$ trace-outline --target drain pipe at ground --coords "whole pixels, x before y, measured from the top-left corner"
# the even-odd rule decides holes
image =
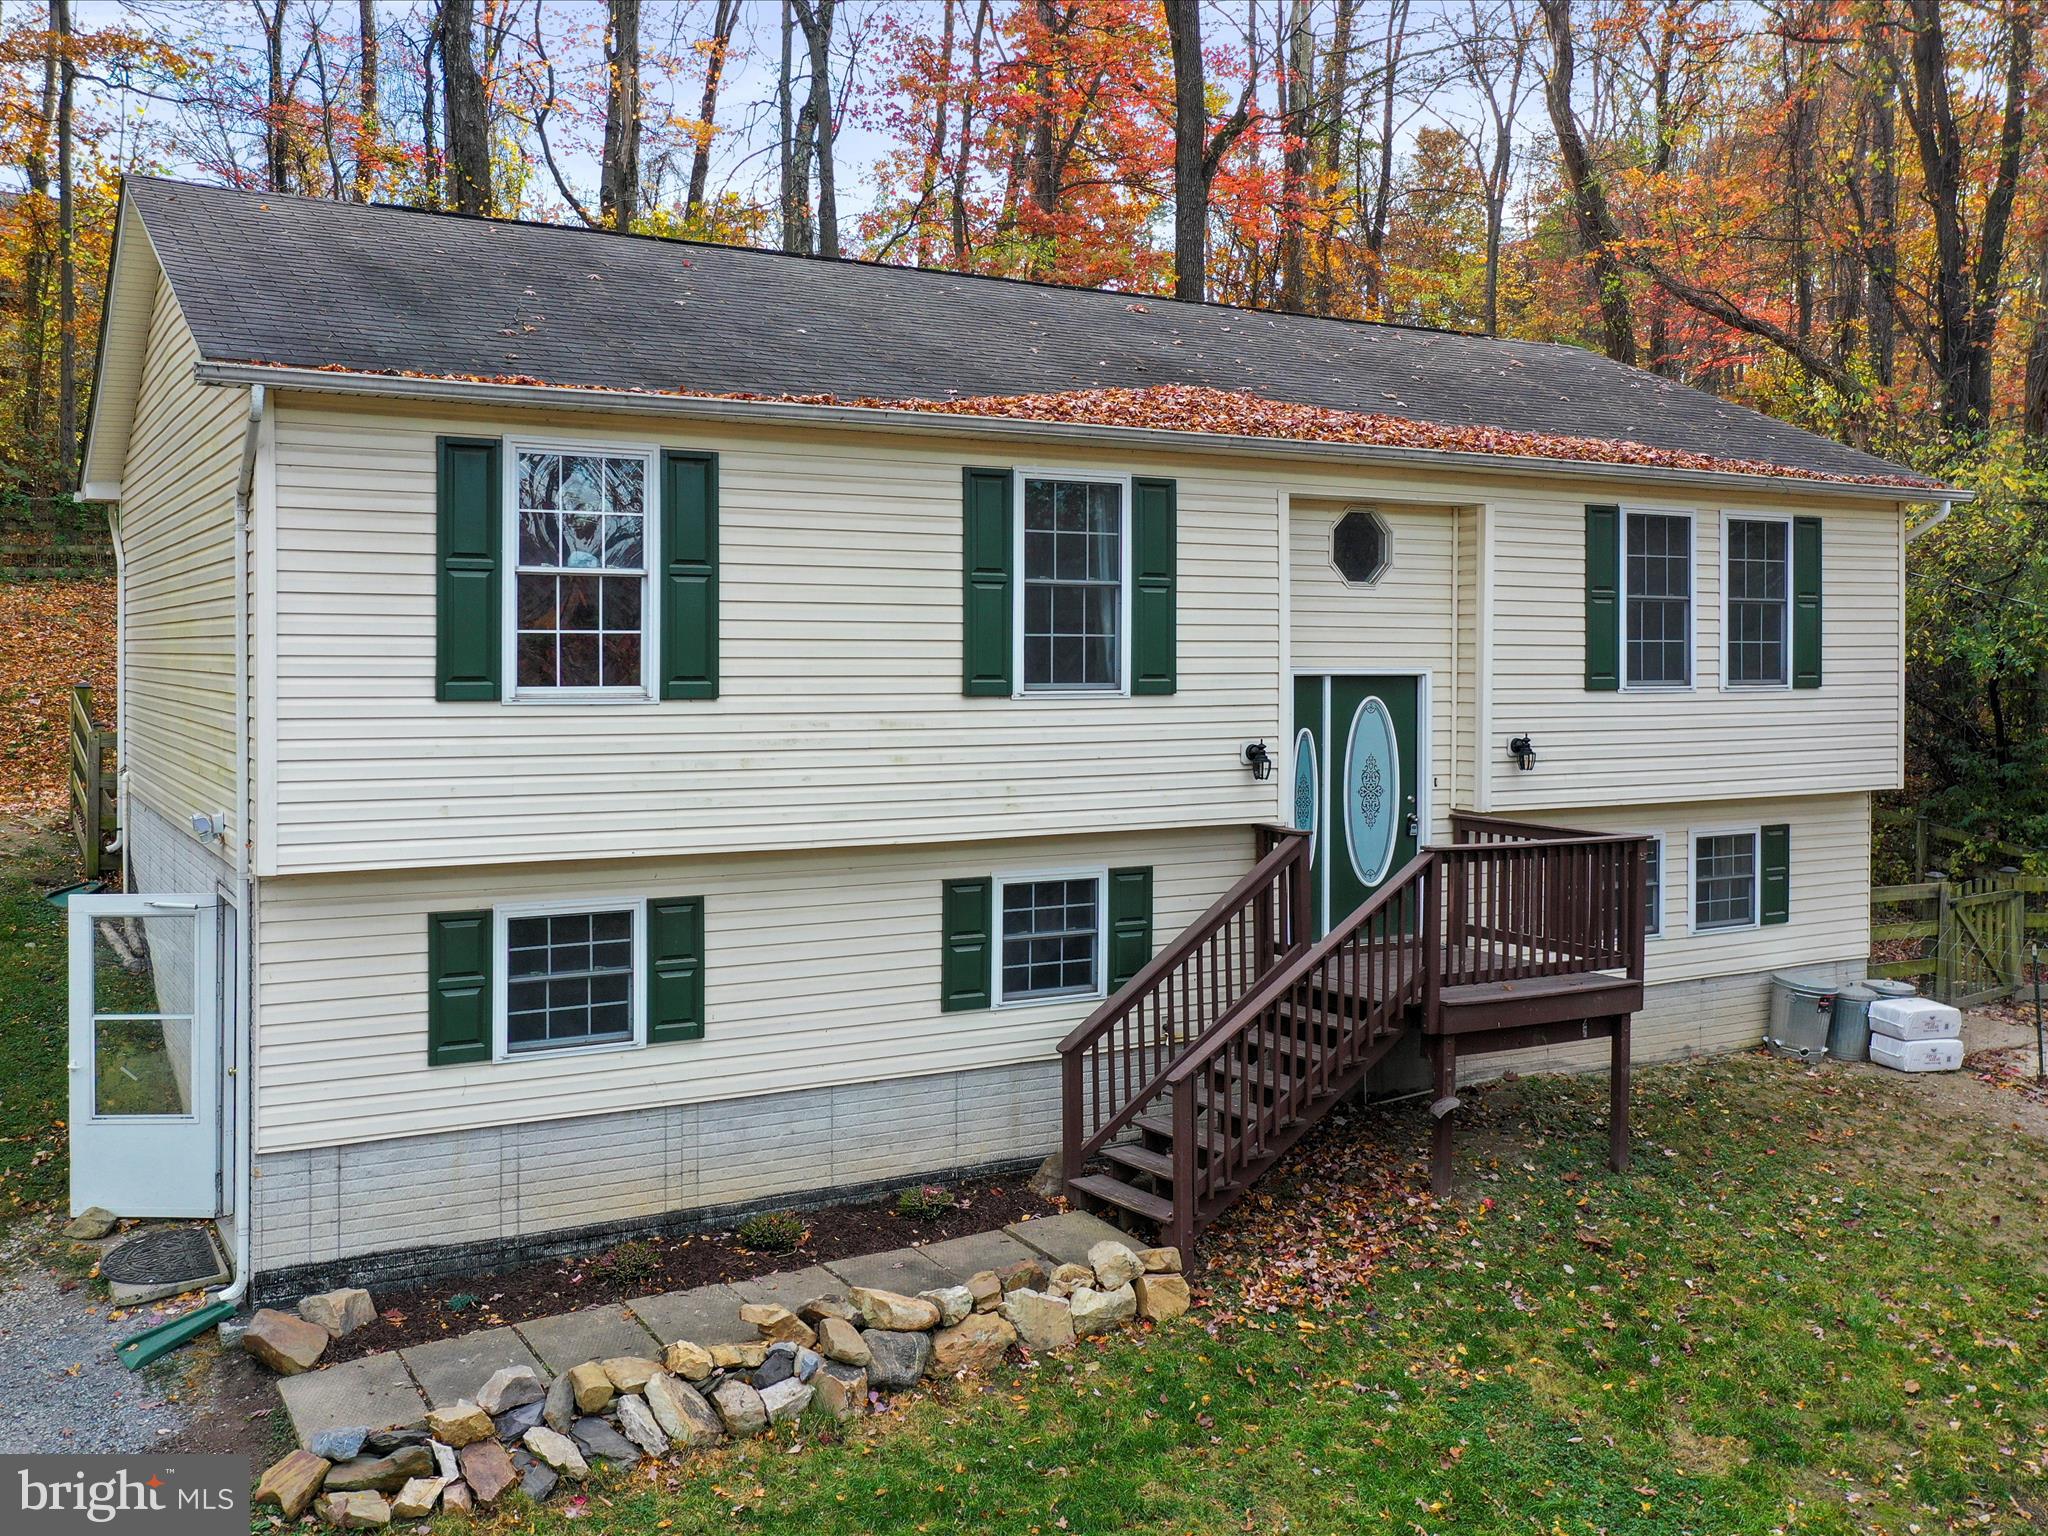
[[[228,1285],[212,1293],[209,1302],[240,1306],[250,1286],[253,1185],[253,1131],[251,1122],[254,1066],[252,908],[256,886],[250,871],[253,859],[251,745],[249,729],[250,661],[253,638],[248,586],[252,501],[259,440],[266,406],[265,386],[251,385],[243,451],[234,502],[235,653],[237,812],[236,834],[242,845],[236,899],[236,1048],[233,1066],[235,1118],[233,1142],[235,1170],[233,1277]]]

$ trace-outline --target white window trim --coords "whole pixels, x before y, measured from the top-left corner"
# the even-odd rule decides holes
[[[1618,544],[1617,594],[1618,685],[1621,692],[1664,694],[1688,693],[1697,691],[1698,601],[1698,514],[1691,510],[1665,507],[1621,506]],[[1627,623],[1630,593],[1627,586],[1628,566],[1628,520],[1634,515],[1685,519],[1688,530],[1687,632],[1685,637],[1686,679],[1683,683],[1630,683]]]
[[[1695,936],[1741,933],[1760,928],[1762,887],[1761,825],[1712,826],[1689,829],[1687,835],[1688,931]],[[1752,918],[1746,923],[1702,925],[1700,919],[1698,842],[1705,837],[1746,836],[1752,843]]]
[[[646,900],[640,896],[613,899],[594,896],[500,905],[493,908],[493,994],[492,1017],[494,1063],[580,1058],[640,1049],[646,1045],[645,997],[647,977]],[[632,1039],[596,1045],[563,1045],[512,1051],[508,1039],[509,954],[508,931],[510,919],[526,917],[603,912],[629,911],[631,918],[633,968],[628,990]]]
[[[1665,894],[1668,886],[1667,837],[1663,831],[1641,831],[1634,834],[1655,845],[1657,859],[1655,886],[1657,921],[1655,926],[1646,928],[1645,938],[1660,939],[1666,936],[1668,915]]]
[[[1792,516],[1784,514],[1732,512],[1724,511],[1721,515],[1720,587],[1720,681],[1725,690],[1743,693],[1790,692],[1792,679],[1793,577]],[[1732,679],[1730,668],[1731,655],[1729,609],[1732,599],[1729,581],[1730,525],[1736,521],[1759,523],[1779,523],[1785,527],[1786,572],[1785,629],[1783,651],[1784,676],[1779,682],[1739,682]]]
[[[1012,587],[1011,612],[1013,699],[1054,696],[1064,698],[1122,698],[1130,696],[1132,645],[1133,496],[1131,475],[1069,468],[1030,467],[1013,470]],[[1121,496],[1119,554],[1119,684],[1116,688],[1026,684],[1024,657],[1024,615],[1026,582],[1024,556],[1025,486],[1029,478],[1116,485]]]
[[[1098,1001],[1106,995],[1109,935],[1107,865],[1074,868],[1030,869],[992,874],[993,893],[990,952],[990,994],[994,1008],[1022,1008]],[[1005,995],[1002,957],[1004,940],[1003,927],[1006,887],[1043,881],[1092,879],[1097,885],[1097,918],[1094,985],[1090,990],[1010,998]]]
[[[504,554],[501,588],[501,666],[504,679],[501,701],[510,705],[624,705],[658,703],[659,593],[656,564],[661,506],[660,455],[648,445],[567,438],[504,438],[501,537]],[[523,452],[569,453],[641,460],[646,466],[647,499],[643,527],[642,669],[640,687],[558,688],[520,690],[517,679],[517,628],[519,456]]]

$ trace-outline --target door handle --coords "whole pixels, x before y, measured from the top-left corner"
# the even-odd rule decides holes
[[[1420,834],[1419,816],[1416,807],[1416,801],[1414,795],[1408,795],[1406,799],[1407,811],[1405,825],[1406,835],[1411,839],[1417,839]]]

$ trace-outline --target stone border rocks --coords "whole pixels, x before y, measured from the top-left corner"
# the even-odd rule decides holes
[[[1027,1261],[912,1296],[859,1285],[791,1307],[743,1303],[738,1317],[760,1337],[749,1344],[671,1342],[660,1360],[620,1355],[581,1362],[548,1381],[527,1365],[498,1370],[471,1398],[433,1408],[418,1425],[376,1432],[330,1431],[266,1469],[253,1500],[294,1521],[310,1509],[334,1529],[353,1530],[495,1505],[516,1488],[538,1502],[601,1467],[624,1468],[763,1434],[776,1425],[805,1418],[843,1422],[867,1412],[882,1393],[995,1368],[1017,1347],[1030,1352],[1058,1351],[1141,1318],[1161,1322],[1186,1312],[1189,1296],[1176,1249],[1131,1249],[1108,1239],[1090,1247],[1086,1264]],[[255,1355],[296,1364],[313,1346],[307,1328],[324,1340],[370,1305],[359,1291],[311,1298],[303,1316],[271,1312]]]

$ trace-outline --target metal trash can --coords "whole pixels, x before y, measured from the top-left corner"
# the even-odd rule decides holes
[[[1776,1055],[1814,1064],[1825,1057],[1832,1013],[1840,985],[1787,973],[1773,975],[1768,1027],[1764,1044]]]
[[[1860,985],[1876,994],[1880,998],[1898,998],[1918,996],[1916,986],[1910,982],[1881,978],[1866,978],[1861,981]]]
[[[1852,985],[1842,986],[1836,995],[1826,1042],[1826,1055],[1832,1059],[1846,1061],[1863,1061],[1868,1059],[1870,1030],[1869,1007],[1880,995],[1868,985]]]

